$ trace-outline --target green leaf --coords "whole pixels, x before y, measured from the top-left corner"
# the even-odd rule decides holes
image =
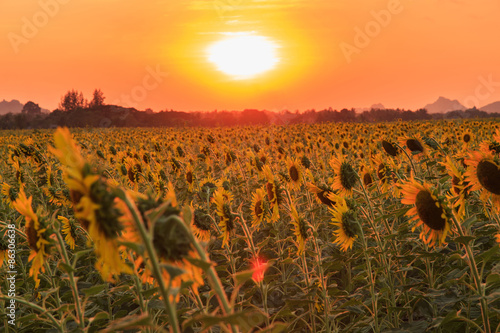
[[[60,261],[58,265],[59,267],[59,268],[69,274],[70,274],[75,271],[73,267],[65,263],[61,262]]]
[[[460,243],[466,245],[468,245],[469,242],[475,239],[475,237],[473,236],[459,236],[454,239],[455,242]]]
[[[203,260],[189,257],[186,257],[187,260],[192,264],[206,271],[212,266],[212,263],[204,261]]]
[[[191,223],[192,219],[192,213],[191,208],[187,205],[185,205],[182,210],[183,218],[186,225],[189,225]]]
[[[193,318],[183,323],[184,328],[188,327],[194,322],[201,322],[203,326],[202,331],[216,325],[226,324],[238,326],[243,333],[249,332],[256,327],[263,323],[266,318],[265,314],[258,310],[253,309],[248,309],[237,313],[221,316],[213,316],[204,314]]]
[[[173,279],[178,276],[183,274],[184,272],[184,270],[178,267],[164,263],[161,263],[160,266],[161,268],[166,270],[172,279]]]
[[[93,296],[98,294],[103,291],[106,287],[105,283],[100,285],[95,286],[85,289],[80,290],[87,296]]]
[[[251,279],[254,273],[254,270],[244,270],[246,271],[239,272],[233,275],[235,283],[236,286],[241,285],[245,283],[247,281]]]
[[[150,326],[150,319],[148,314],[139,314],[141,315],[128,316],[121,318],[110,323],[107,328],[102,331],[103,333],[114,332],[122,330],[126,330],[136,328],[140,328],[146,326]]]
[[[439,326],[441,327],[445,327],[446,324],[448,324],[453,321],[460,318],[457,311],[453,311],[449,313],[448,313],[444,319],[442,321]]]
[[[101,312],[97,313],[94,317],[89,320],[93,321],[98,320],[108,319],[110,318],[108,313],[103,311],[104,312]]]
[[[486,279],[486,283],[487,285],[496,283],[496,282],[500,281],[500,274],[496,273],[492,273],[488,275]]]
[[[144,252],[144,247],[136,243],[132,242],[119,242],[119,245],[122,245],[132,250],[136,253],[139,254],[143,254]]]
[[[478,262],[482,262],[485,263],[490,259],[497,253],[500,248],[497,243],[493,247],[479,255],[478,255],[477,259]]]
[[[256,332],[257,333],[279,333],[285,330],[288,326],[287,324],[279,322],[276,322],[263,329]]]

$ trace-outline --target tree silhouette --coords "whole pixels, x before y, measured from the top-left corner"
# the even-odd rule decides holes
[[[64,111],[71,111],[84,108],[87,106],[87,102],[84,97],[82,92],[79,92],[75,90],[71,90],[66,93],[61,99],[60,106],[59,104],[59,109],[63,110]]]
[[[93,108],[98,107],[104,105],[104,100],[105,98],[103,92],[99,89],[95,89],[93,94],[93,98],[89,104],[89,108]]]
[[[23,107],[21,113],[26,114],[34,115],[39,114],[41,114],[41,109],[39,105],[31,101],[28,101]]]

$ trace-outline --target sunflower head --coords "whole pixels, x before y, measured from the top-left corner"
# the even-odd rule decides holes
[[[194,209],[192,225],[193,233],[201,240],[206,242],[210,240],[210,235],[212,227],[212,221],[210,217],[207,212],[203,209],[199,208]]]
[[[412,220],[418,220],[417,224],[413,227],[413,231],[417,227],[421,225],[422,229],[420,237],[425,243],[429,243],[432,247],[437,240],[439,244],[445,243],[446,236],[450,229],[449,217],[449,213],[443,201],[433,192],[428,184],[421,184],[411,177],[410,181],[404,183],[400,185],[402,192],[404,198],[400,201],[404,204],[414,205],[405,215],[412,216]]]
[[[346,160],[342,156],[339,158],[333,157],[330,162],[335,172],[335,178],[331,189],[339,191],[339,194],[346,196],[351,195],[356,184],[358,180],[358,176],[352,165]]]
[[[490,150],[488,151],[477,151],[471,152],[465,160],[465,163],[469,166],[465,174],[465,180],[469,182],[471,191],[482,191],[481,196],[482,199],[491,198],[494,203],[494,207],[498,213],[500,210],[500,159]]]
[[[398,155],[399,153],[399,152],[395,146],[391,143],[389,141],[383,140],[382,142],[382,146],[386,153],[394,157]]]
[[[333,232],[335,238],[334,243],[340,245],[342,250],[346,251],[352,247],[355,240],[360,231],[356,212],[354,210],[350,209],[345,200],[341,198],[338,198],[338,203],[336,207],[329,209],[333,216],[332,220],[332,224],[338,228]]]

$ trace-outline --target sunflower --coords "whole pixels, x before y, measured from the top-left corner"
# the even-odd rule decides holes
[[[358,180],[358,176],[356,172],[348,161],[347,162],[341,154],[340,157],[334,157],[330,160],[330,164],[334,170],[335,174],[334,181],[332,185],[332,190],[337,191],[340,196],[348,196],[352,195],[354,186],[355,186]]]
[[[297,243],[298,250],[297,255],[301,256],[305,249],[305,242],[308,236],[307,233],[309,228],[308,224],[304,219],[299,217],[298,213],[293,203],[290,208],[291,208],[290,214],[292,219],[291,220],[292,225],[293,223],[294,228],[293,232],[297,239],[296,243]]]
[[[409,154],[409,155],[413,155],[416,159],[419,159],[427,154],[427,150],[424,144],[424,142],[423,138],[419,135],[412,135],[414,136],[410,136],[400,137],[399,142],[402,147],[406,145],[406,149]]]
[[[60,128],[54,133],[54,142],[56,147],[49,147],[50,151],[58,158],[61,164],[65,167],[63,177],[69,189],[76,217],[87,231],[94,243],[94,248],[98,258],[95,266],[100,272],[104,280],[113,281],[113,276],[122,273],[131,273],[130,267],[125,264],[121,256],[118,243],[118,238],[123,228],[119,220],[121,214],[114,204],[116,196],[110,187],[100,176],[93,173],[89,164],[85,162],[68,129]]]
[[[487,200],[488,196],[494,202],[494,206],[497,212],[500,212],[500,163],[499,158],[494,155],[491,151],[474,151],[469,154],[465,161],[468,166],[468,168],[464,175],[465,175],[466,179],[471,185],[470,191],[481,191],[481,200]]]
[[[207,177],[202,180],[199,184],[200,188],[200,192],[199,190],[198,195],[199,196],[201,200],[206,201],[210,200],[213,196],[213,194],[217,188],[223,187],[222,186],[222,181],[220,180],[214,180],[211,175],[208,175]]]
[[[210,239],[210,237],[212,222],[211,218],[205,210],[195,206],[194,210],[193,217],[191,225],[193,232],[198,239],[207,243]]]
[[[61,232],[66,235],[65,238],[66,243],[67,243],[73,251],[75,248],[75,241],[77,237],[76,231],[77,229],[74,223],[67,218],[63,216],[58,216],[58,221],[59,219],[62,223],[62,228]]]
[[[403,196],[401,203],[409,205],[415,205],[405,214],[411,217],[410,221],[414,220],[419,222],[412,228],[413,232],[417,226],[422,226],[422,230],[419,237],[427,244],[433,247],[437,240],[439,245],[443,244],[450,229],[449,219],[444,205],[431,190],[429,185],[425,183],[423,185],[419,183],[412,177],[409,181],[400,185]]]
[[[255,193],[253,193],[252,198],[251,209],[251,213],[253,217],[252,224],[253,227],[260,225],[264,219],[266,214],[265,203],[265,194],[264,190],[260,189],[257,189]]]
[[[235,229],[234,217],[231,211],[231,204],[232,194],[223,189],[217,189],[214,194],[212,201],[216,204],[217,214],[220,218],[219,226],[222,232],[222,239],[223,237],[222,247],[228,244],[229,238],[230,233]]]
[[[332,222],[331,224],[339,228],[335,230],[334,229],[333,234],[335,238],[334,243],[340,245],[342,251],[346,251],[352,247],[355,240],[357,236],[359,229],[359,224],[355,211],[350,209],[347,204],[345,199],[338,197],[337,204],[334,208],[329,208],[330,213],[333,215]]]
[[[302,170],[301,165],[297,159],[295,158],[287,158],[286,165],[287,163],[288,174],[291,184],[290,184],[293,189],[299,189],[302,181]]]
[[[457,215],[461,218],[463,217],[465,210],[465,200],[468,195],[468,183],[464,179],[463,172],[459,170],[459,169],[451,159],[449,156],[446,156],[446,161],[440,163],[446,167],[448,174],[452,179],[452,185],[451,192],[449,197],[450,201],[456,198],[456,199],[452,206],[454,208],[457,210]]]
[[[6,240],[2,238],[1,240],[0,238],[0,268],[2,267],[5,259],[6,253],[8,250],[8,244]]]
[[[271,219],[271,222],[276,222],[279,218],[279,208],[283,201],[281,187],[279,182],[274,176],[269,166],[265,166],[264,170],[267,179],[266,188],[267,193],[268,201],[273,211]]]
[[[193,168],[191,164],[189,162],[186,167],[185,173],[185,177],[186,181],[188,184],[188,191],[192,192],[194,188],[194,181]]]
[[[18,195],[18,190],[7,183],[2,183],[1,193],[4,197],[3,201],[7,203],[10,208],[14,208],[13,204],[16,199],[17,199]]]
[[[148,230],[151,231],[152,223],[149,219],[149,212],[162,206],[161,215],[157,217],[152,231],[154,248],[158,256],[158,261],[162,264],[179,269],[181,273],[172,277],[167,270],[162,270],[162,279],[175,291],[180,290],[182,283],[190,281],[193,282],[192,289],[197,294],[197,287],[203,285],[202,273],[202,269],[191,264],[190,260],[200,260],[199,256],[196,252],[187,233],[186,229],[180,226],[178,221],[172,219],[173,215],[182,220],[181,212],[178,206],[174,190],[173,185],[169,182],[167,195],[164,199],[160,197],[154,197],[150,194],[147,195],[135,193],[130,191],[125,194],[130,198],[134,197],[136,201],[136,206],[132,209],[136,209],[141,221]],[[150,258],[146,255],[138,255],[135,259],[131,258],[134,263],[134,268],[141,278],[144,283],[154,283],[155,281],[150,264]],[[127,241],[134,241],[140,238],[134,222],[130,220],[129,223],[125,223],[126,229],[123,235],[123,239]],[[122,218],[131,219],[132,215],[126,212],[129,208],[123,204],[118,206],[125,211]],[[176,292],[175,300],[178,301],[180,297],[180,293]],[[170,296],[174,299],[173,295]]]
[[[306,183],[307,187],[309,191],[310,192],[316,194],[316,199],[318,203],[328,205],[326,206],[332,207],[335,205],[335,201],[333,201],[328,197],[336,193],[329,187],[325,185],[321,185],[317,186],[311,183]]]
[[[32,208],[32,197],[27,198],[23,188],[22,187],[18,197],[13,204],[14,207],[20,214],[24,216],[26,221],[25,228],[25,232],[29,246],[31,250],[28,260],[32,263],[29,273],[35,280],[35,288],[39,288],[40,280],[38,276],[40,272],[45,272],[44,263],[48,256],[49,247],[51,246],[50,233],[47,229],[47,220],[37,212],[36,214]]]
[[[399,152],[398,148],[391,143],[391,142],[384,140],[381,143],[383,148],[387,154],[394,157],[398,155],[399,153]]]

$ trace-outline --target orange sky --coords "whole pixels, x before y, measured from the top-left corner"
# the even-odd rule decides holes
[[[69,89],[81,90],[89,99],[95,87],[103,90],[107,103],[158,110],[225,110],[252,108],[274,110],[296,110],[369,106],[375,103],[383,103],[386,107],[418,109],[442,96],[468,104],[475,103],[482,106],[500,99],[500,0],[244,0],[158,0],[152,1],[96,0],[3,0],[0,6],[0,99],[17,99],[24,103],[31,100],[50,110],[56,108],[61,96]],[[275,42],[279,47],[278,53],[280,61],[274,69],[252,79],[237,81],[218,71],[207,59],[205,49],[228,32],[252,32]],[[374,16],[382,11],[390,16],[381,15],[386,21],[378,23]],[[364,41],[356,32],[368,30],[369,36]]]

